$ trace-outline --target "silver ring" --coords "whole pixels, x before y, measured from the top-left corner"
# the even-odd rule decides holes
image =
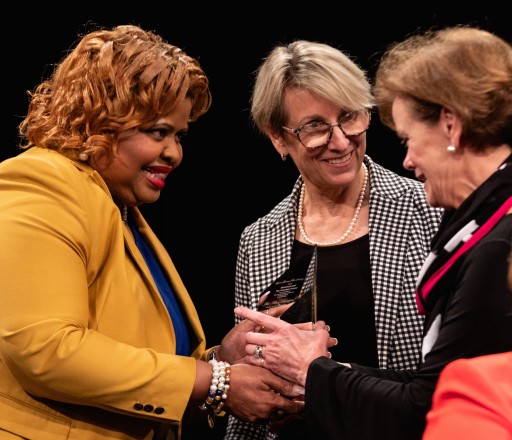
[[[257,345],[254,351],[253,356],[257,359],[264,359],[263,352],[263,350],[261,346]]]

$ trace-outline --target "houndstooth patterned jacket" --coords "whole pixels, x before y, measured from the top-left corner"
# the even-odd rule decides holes
[[[369,227],[370,259],[374,299],[379,367],[385,369],[411,369],[417,366],[421,344],[423,320],[417,312],[414,293],[417,275],[430,249],[430,242],[439,224],[442,210],[428,206],[421,182],[401,176],[373,162],[369,156],[364,156],[370,178]],[[299,176],[290,194],[278,204],[266,215],[245,228],[241,236],[238,252],[235,282],[235,304],[256,308],[260,293],[288,268],[295,234],[299,194],[303,182]],[[230,415],[224,440],[274,440],[278,435],[269,433],[266,425],[242,422]]]

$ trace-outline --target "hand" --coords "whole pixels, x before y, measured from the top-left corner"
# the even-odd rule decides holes
[[[246,334],[249,332],[264,332],[265,328],[249,320],[243,320],[234,326],[224,337],[218,350],[218,356],[219,358],[228,362],[232,365],[239,363],[245,363],[249,364],[246,359]],[[292,304],[292,303],[265,310],[263,313],[272,316],[279,316],[287,310]]]
[[[250,331],[246,332],[245,337],[246,342],[244,362],[265,367],[280,376],[304,386],[308,367],[313,360],[321,356],[330,357],[329,348],[337,344],[337,340],[329,335],[329,328],[322,320],[315,323],[291,324],[277,318],[243,307],[236,307],[234,313],[256,325],[265,327],[265,333]],[[257,346],[261,347],[262,351],[260,357],[254,355]]]
[[[228,362],[232,365],[239,363],[245,363],[244,360],[246,355],[245,350],[246,343],[245,338],[247,333],[257,331],[259,326],[248,320],[243,320],[234,326],[221,341],[221,345],[218,350],[218,357],[223,360]]]
[[[297,414],[303,411],[304,405],[301,401],[304,391],[302,387],[276,376],[266,369],[249,365],[231,365],[230,387],[226,401],[225,409],[240,420],[252,422],[260,422],[269,420],[274,414]]]

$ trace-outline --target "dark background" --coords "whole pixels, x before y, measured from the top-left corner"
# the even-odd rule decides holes
[[[472,11],[466,4],[460,11],[448,13],[444,8],[410,3],[411,10],[385,1],[375,7],[366,2],[314,3],[301,7],[296,3],[272,4],[236,3],[231,8],[218,3],[206,6],[162,1],[122,2],[69,2],[46,2],[30,7],[20,2],[11,6],[2,27],[3,71],[3,93],[10,98],[2,106],[7,113],[7,135],[0,151],[0,161],[18,153],[17,127],[26,112],[28,101],[25,91],[33,89],[74,44],[80,35],[98,25],[136,24],[155,31],[199,60],[210,79],[213,101],[210,111],[193,124],[185,141],[183,164],[168,177],[165,190],[157,203],[141,207],[147,219],[170,253],[196,305],[206,333],[208,346],[218,344],[233,324],[233,294],[235,262],[239,237],[244,227],[266,213],[289,192],[298,174],[290,159],[283,163],[271,143],[256,132],[249,120],[249,100],[255,71],[261,61],[276,43],[288,43],[296,39],[308,39],[330,44],[348,53],[372,78],[379,55],[392,42],[420,29],[456,24],[473,24],[492,31],[512,42],[512,24],[504,9],[485,1]],[[375,116],[367,136],[367,153],[377,162],[406,176],[401,164],[404,152],[395,136]],[[203,424],[184,430],[185,440],[204,433],[209,439],[220,438],[224,425],[222,419],[213,431],[206,431]]]

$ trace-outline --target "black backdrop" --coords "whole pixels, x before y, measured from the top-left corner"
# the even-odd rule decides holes
[[[261,60],[276,43],[286,43],[299,38],[325,42],[346,51],[372,76],[380,53],[389,44],[418,29],[463,23],[478,25],[512,42],[512,26],[504,10],[485,2],[477,9],[447,13],[442,7],[410,5],[413,11],[384,2],[375,8],[366,2],[328,3],[304,7],[288,2],[279,7],[272,5],[241,4],[230,7],[225,6],[175,5],[170,2],[151,0],[137,3],[135,9],[132,2],[46,2],[30,7],[20,1],[4,13],[3,44],[3,95],[10,98],[1,105],[7,114],[7,135],[0,151],[0,161],[17,153],[17,127],[26,111],[28,101],[25,93],[51,72],[52,65],[60,60],[81,34],[96,24],[108,26],[131,23],[156,31],[170,42],[184,48],[187,53],[198,58],[210,79],[213,98],[212,110],[192,125],[186,140],[182,165],[169,176],[166,187],[158,203],[141,207],[146,217],[169,251],[196,305],[207,335],[208,345],[218,344],[233,322],[233,298],[234,270],[238,240],[243,227],[263,215],[289,192],[298,174],[290,160],[283,163],[269,141],[258,134],[250,124],[248,107],[254,72]],[[393,133],[383,127],[375,116],[368,134],[367,153],[376,161],[405,176],[402,166],[403,150]],[[221,427],[208,434],[208,438],[221,433]],[[198,433],[189,431],[188,438]]]

